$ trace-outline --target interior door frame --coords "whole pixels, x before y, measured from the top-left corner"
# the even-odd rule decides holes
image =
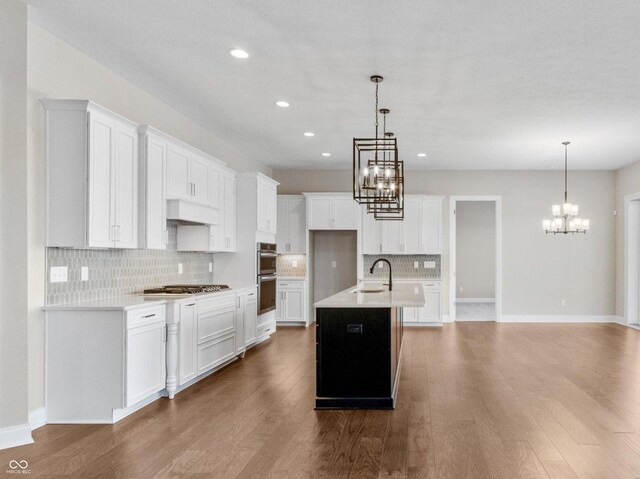
[[[502,196],[498,195],[483,195],[465,196],[453,195],[449,197],[449,318],[452,322],[456,320],[456,306],[455,308],[456,293],[456,211],[457,202],[462,201],[494,202],[495,206],[495,317],[495,321],[500,323],[502,315],[502,202]]]
[[[640,248],[629,248],[633,244],[640,245],[640,193],[629,194],[624,196],[624,311],[624,320],[626,324],[634,324],[640,321]]]

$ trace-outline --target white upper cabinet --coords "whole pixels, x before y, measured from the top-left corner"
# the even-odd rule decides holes
[[[307,204],[307,226],[309,230],[324,230],[328,229],[347,230],[358,229],[359,217],[359,206],[353,199],[351,193],[305,193]]]
[[[47,206],[48,210],[47,245],[65,247],[91,247],[136,248],[138,244],[138,137],[137,125],[117,115],[86,100],[45,100],[41,100],[46,110],[47,126]]]
[[[149,127],[144,126],[140,128],[141,159],[140,176],[140,202],[141,224],[139,246],[149,249],[166,249],[168,242],[168,232],[166,222],[167,210],[166,205],[165,178],[167,151],[167,143]]]
[[[196,203],[208,205],[210,200],[210,167],[211,161],[202,155],[190,150],[188,146],[179,144],[177,141],[173,142],[169,140],[168,145],[166,172],[167,170],[166,189],[168,198],[180,199],[190,201]]]
[[[276,238],[277,246],[278,253],[302,254],[306,254],[306,209],[304,196],[300,195],[279,195],[277,198],[277,234]]]
[[[442,216],[442,197],[411,195],[413,196],[405,196],[404,207],[404,219],[400,221],[376,221],[372,214],[368,214],[365,207],[362,208],[362,248],[363,254],[441,254]]]
[[[258,200],[257,211],[257,227],[259,232],[272,234],[276,234],[277,230],[277,187],[273,182],[267,181],[260,176],[257,181],[257,196]]]
[[[220,231],[221,235],[220,251],[231,252],[236,250],[236,179],[234,174],[229,171],[220,175],[221,187],[221,196],[220,203],[222,206],[222,218]]]

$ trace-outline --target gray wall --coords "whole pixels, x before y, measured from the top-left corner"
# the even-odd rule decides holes
[[[3,0],[0,4],[0,246],[0,341],[0,429],[11,426],[26,425],[28,418],[27,399],[28,395],[27,303],[28,290],[27,261],[28,256],[27,243],[29,210],[27,191],[27,119],[26,115],[27,87],[27,6],[18,0]]]
[[[407,194],[462,195],[501,195],[502,209],[503,315],[612,315],[615,311],[615,231],[616,171],[572,171],[570,179],[569,200],[580,204],[581,213],[591,219],[591,230],[588,235],[572,236],[545,235],[542,229],[542,219],[551,216],[551,205],[562,201],[563,171],[411,171],[406,180]],[[328,191],[351,191],[351,172],[347,170],[276,170],[273,177],[280,182],[279,194]],[[449,198],[444,201],[444,243],[442,260],[444,297],[444,314],[448,314],[449,228]],[[566,306],[561,306],[561,299],[566,299]]]
[[[312,266],[313,278],[313,297],[311,302],[316,302],[350,287],[357,283],[357,233],[353,231],[316,231],[312,233],[313,249]],[[336,261],[336,268],[332,267],[332,261]]]
[[[456,298],[495,298],[495,202],[475,201],[461,201],[456,203]]]

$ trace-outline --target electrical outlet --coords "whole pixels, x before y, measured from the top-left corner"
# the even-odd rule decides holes
[[[65,265],[60,267],[51,267],[50,272],[50,283],[64,282],[68,282],[68,269]]]
[[[184,264],[180,263],[178,265],[178,274],[183,274],[183,265]]]
[[[292,260],[292,267],[297,268],[298,265],[298,261],[296,260]]]
[[[337,267],[337,263],[336,261],[332,261],[331,266],[332,264],[332,268],[336,268]]]
[[[86,266],[82,266],[81,269],[81,281],[88,281],[89,277],[89,268]]]
[[[566,306],[566,299],[561,299],[561,306]]]
[[[414,269],[416,269],[420,266],[419,265],[418,261],[414,261],[413,265]]]
[[[210,262],[208,267],[208,271],[211,272],[213,271],[213,263]]]

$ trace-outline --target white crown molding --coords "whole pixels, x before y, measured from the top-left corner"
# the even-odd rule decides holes
[[[0,428],[0,450],[19,446],[22,445],[34,443],[31,433],[31,429],[28,423],[4,428]]]

